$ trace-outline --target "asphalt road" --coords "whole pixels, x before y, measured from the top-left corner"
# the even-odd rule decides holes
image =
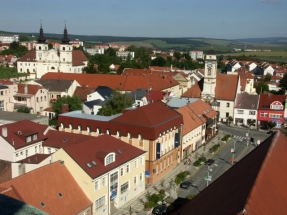
[[[226,144],[221,143],[222,146],[218,152],[214,154],[210,154],[210,158],[214,160],[214,164],[210,166],[208,172],[208,166],[202,165],[197,169],[192,166],[190,168],[191,176],[185,180],[192,181],[192,185],[187,189],[179,188],[178,192],[178,196],[184,198],[190,194],[197,194],[205,188],[207,187],[207,182],[205,179],[208,175],[211,176],[212,180],[208,182],[208,185],[219,177],[230,168],[232,167],[232,157],[234,156],[234,163],[239,161],[256,147],[255,143],[248,144],[246,134],[249,130],[230,127],[224,126],[220,126],[219,130],[232,135],[232,139]],[[265,132],[252,130],[253,131],[249,131],[249,136],[254,138],[256,143],[256,140],[264,141],[270,135]],[[235,151],[234,155],[231,151],[232,149]]]

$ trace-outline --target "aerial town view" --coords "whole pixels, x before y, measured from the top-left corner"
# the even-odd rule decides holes
[[[284,167],[287,155],[287,0],[238,0],[228,2],[223,0],[155,1],[108,0],[56,1],[11,0],[0,2],[0,215],[194,215],[287,215],[287,171]]]

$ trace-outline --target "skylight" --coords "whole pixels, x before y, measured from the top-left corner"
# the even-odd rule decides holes
[[[40,203],[42,207],[45,207],[45,203],[43,202]]]
[[[92,159],[92,164],[96,166],[98,164],[93,160]]]
[[[119,149],[115,150],[120,154],[122,154],[122,153]]]
[[[90,169],[92,167],[90,163],[86,163],[86,164]]]
[[[62,194],[62,193],[59,192],[58,194],[61,199],[63,195]]]
[[[67,140],[66,137],[63,141],[64,142],[68,141]]]

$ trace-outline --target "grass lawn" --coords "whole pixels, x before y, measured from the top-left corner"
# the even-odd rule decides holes
[[[0,79],[9,78],[18,77],[22,77],[28,75],[25,73],[18,73],[16,68],[2,67],[0,65]]]

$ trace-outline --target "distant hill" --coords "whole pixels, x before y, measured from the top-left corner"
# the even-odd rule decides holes
[[[266,44],[283,45],[287,45],[287,37],[271,37],[269,38],[251,38],[241,39],[237,39],[237,41],[244,42],[257,43]]]

